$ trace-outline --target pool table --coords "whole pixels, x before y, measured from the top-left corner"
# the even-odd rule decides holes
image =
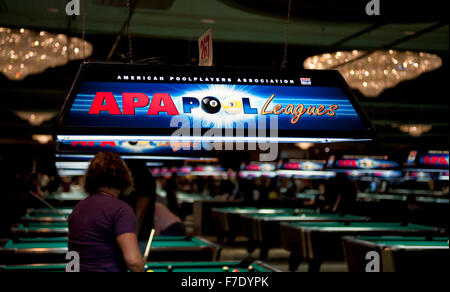
[[[27,215],[21,217],[21,221],[24,222],[37,222],[35,223],[44,222],[67,222],[68,218],[69,215],[63,214],[52,213],[40,214],[35,214],[31,213],[33,214],[25,214]]]
[[[74,190],[75,191],[67,192],[63,192],[55,194],[50,194],[44,199],[54,207],[73,207],[80,201],[88,197],[88,195],[82,191]]]
[[[357,199],[358,201],[369,202],[377,202],[385,200],[400,201],[405,201],[406,203],[407,199],[408,199],[406,195],[393,194],[389,194],[369,193],[358,193],[357,195]]]
[[[12,226],[11,231],[13,238],[28,237],[51,237],[68,236],[68,222],[45,222],[41,223],[33,222],[28,222],[26,223],[16,224]]]
[[[54,208],[58,211],[53,210],[55,209],[47,208],[31,208],[27,209],[26,214],[26,215],[30,215],[32,217],[39,216],[37,215],[56,214],[63,214],[67,216],[71,214],[72,212],[72,208],[64,207],[63,207]]]
[[[39,239],[33,238],[19,238],[16,240],[10,240],[2,247],[0,247],[0,258],[3,262],[0,264],[22,264],[45,263],[58,263],[65,262],[65,255],[68,250],[68,245],[67,238],[61,237],[55,238],[43,238]],[[214,261],[219,259],[220,255],[221,247],[206,240],[200,237],[155,237],[153,242],[150,256],[152,260],[157,261]]]
[[[437,272],[447,271],[450,259],[449,246],[449,237],[423,237],[389,236],[360,236],[358,237],[343,237],[342,241],[347,265],[350,272],[365,272],[365,268],[369,261],[366,258],[366,254],[371,251],[376,251],[380,256],[380,272],[428,272],[432,271]]]
[[[188,215],[193,214],[193,206],[195,202],[201,201],[220,202],[218,199],[210,196],[198,193],[182,192],[177,192],[176,196],[179,206],[181,214],[178,214],[184,219]],[[163,203],[167,205],[167,196],[165,191],[162,190],[157,192],[159,200]]]
[[[358,201],[367,202],[395,201],[411,202],[416,203],[444,204],[450,203],[448,197],[430,196],[422,196],[411,194],[408,195],[404,194],[389,194],[383,193],[385,194],[369,193],[358,193],[358,198],[357,196]]]
[[[168,272],[168,267],[172,266],[172,272],[194,273],[199,272],[206,273],[225,272],[224,267],[228,267],[229,273],[238,268],[239,272],[249,272],[248,266],[253,267],[253,272],[267,273],[268,272],[280,272],[279,270],[259,261],[250,262],[250,263],[234,261],[230,262],[226,261],[219,261],[215,262],[148,262],[145,268],[147,272],[151,271],[156,272]],[[0,265],[0,271],[13,272],[64,272],[65,270],[66,264],[33,264],[31,265]]]
[[[270,248],[281,246],[281,240],[280,223],[289,222],[360,222],[369,221],[369,217],[364,217],[351,215],[329,214],[318,214],[306,212],[296,214],[288,213],[257,214],[241,215],[246,222],[245,226],[247,226],[249,241],[248,251],[252,252],[255,247],[260,247],[260,259],[266,259]]]
[[[309,270],[312,272],[318,272],[323,261],[328,259],[343,260],[344,256],[342,247],[341,238],[345,236],[443,236],[446,231],[440,228],[411,224],[404,225],[404,224],[395,222],[391,223],[367,222],[317,222],[311,223],[297,222],[295,223],[281,223],[280,225],[282,244],[284,248],[291,252],[289,263],[289,269],[294,272],[303,260],[307,260],[309,264]]]
[[[219,242],[222,242],[226,236],[231,243],[236,236],[246,235],[245,229],[243,223],[241,216],[243,215],[256,214],[284,214],[282,213],[291,214],[295,214],[301,212],[300,209],[290,208],[268,208],[246,207],[224,207],[220,208],[214,208],[211,210],[214,223],[217,229],[217,237]]]

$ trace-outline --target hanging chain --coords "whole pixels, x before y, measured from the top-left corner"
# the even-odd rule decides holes
[[[132,12],[132,5],[131,1],[133,0],[127,0],[128,16],[127,24],[126,28],[128,37],[128,42],[129,48],[128,59],[129,63],[133,63],[133,56],[132,39],[130,29],[131,16]]]
[[[289,28],[291,13],[292,0],[289,0],[288,8],[288,12],[287,17],[285,29],[285,38],[284,55],[283,60],[281,66],[282,69],[286,69],[287,65],[288,44],[289,42]]]
[[[87,0],[82,0],[82,15],[83,13],[82,20],[82,32],[83,56],[87,57],[86,56],[86,51],[85,53],[86,45],[85,41],[86,31],[87,13]]]

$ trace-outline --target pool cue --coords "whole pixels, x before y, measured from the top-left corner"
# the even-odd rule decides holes
[[[38,195],[31,191],[28,192],[32,195],[32,196],[36,198],[48,207],[54,211],[58,214],[65,218],[67,221],[67,219],[66,215],[61,212],[51,205]]]
[[[147,261],[150,251],[152,242],[154,237],[155,231],[155,229],[152,229],[148,240],[146,248],[144,254],[144,262],[148,262]]]

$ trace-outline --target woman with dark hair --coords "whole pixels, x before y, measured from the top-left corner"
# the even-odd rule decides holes
[[[113,153],[101,152],[96,155],[91,162],[85,176],[85,190],[90,196],[77,204],[69,218],[69,250],[78,252],[80,259],[80,272],[124,272],[128,270],[135,272],[144,272],[144,262],[138,247],[136,231],[136,218],[131,207],[117,198],[121,194],[129,194],[133,188],[133,180],[130,170],[119,156]]]

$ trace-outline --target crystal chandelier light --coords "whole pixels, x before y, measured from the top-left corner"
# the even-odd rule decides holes
[[[329,69],[337,67],[351,88],[357,89],[364,95],[368,97],[378,97],[385,89],[394,87],[402,81],[410,80],[416,78],[423,73],[437,69],[442,65],[442,61],[440,57],[436,55],[422,52],[419,53],[407,51],[382,50],[376,51],[366,56],[367,51],[354,50],[352,51],[342,51],[313,56],[308,58],[304,61],[304,69]],[[350,61],[358,58],[362,58],[351,62]]]
[[[404,125],[400,125],[399,128],[402,132],[407,133],[414,137],[418,137],[420,136],[424,133],[429,132],[432,128],[432,126],[431,125],[419,124],[408,124]]]
[[[37,126],[41,125],[45,122],[50,120],[56,116],[56,113],[52,113],[32,112],[19,112],[21,111],[15,113],[22,119],[27,121],[33,126]]]
[[[54,139],[52,137],[51,135],[41,135],[35,134],[37,135],[32,135],[32,139],[36,141],[41,144],[47,144]]]
[[[0,27],[0,70],[8,79],[15,80],[22,80],[28,75],[41,73],[50,67],[61,66],[72,60],[84,59],[92,54],[93,48],[91,44],[78,38],[72,38],[62,34],[52,34],[44,31],[38,32],[26,29],[13,29]]]
[[[310,143],[296,143],[295,146],[305,151],[314,146],[314,144]]]

